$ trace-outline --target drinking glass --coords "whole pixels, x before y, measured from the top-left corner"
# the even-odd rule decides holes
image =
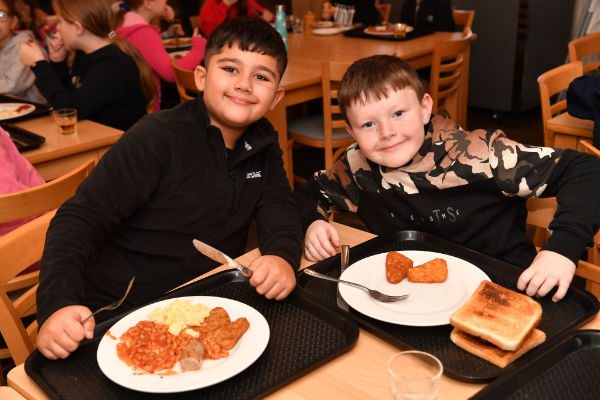
[[[430,354],[422,351],[411,350],[400,352],[391,357],[388,363],[388,370],[390,377],[391,387],[395,400],[432,400],[436,398],[438,392],[440,379],[443,371],[443,367],[441,363],[437,358]]]
[[[77,134],[77,110],[70,108],[64,108],[62,109],[57,109],[52,112],[55,121],[61,134]]]

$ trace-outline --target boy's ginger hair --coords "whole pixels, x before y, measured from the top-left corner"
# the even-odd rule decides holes
[[[376,55],[360,59],[353,63],[344,74],[338,92],[339,105],[344,118],[348,124],[347,110],[352,104],[359,101],[363,104],[372,99],[380,100],[388,96],[390,90],[401,90],[405,88],[412,88],[415,92],[420,103],[423,99],[425,92],[424,87],[416,71],[399,57],[387,55]]]
[[[223,47],[228,47],[237,46],[243,51],[247,51],[254,52],[273,57],[277,62],[277,66],[280,80],[285,71],[287,64],[287,51],[284,43],[279,33],[267,22],[257,18],[245,17],[241,17],[228,20],[219,25],[210,35],[207,40],[204,59],[204,64],[207,68],[211,57],[220,52]]]

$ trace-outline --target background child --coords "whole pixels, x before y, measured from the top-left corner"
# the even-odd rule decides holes
[[[450,0],[403,0],[400,16],[400,21],[410,26],[414,27],[416,31],[424,32],[439,31],[455,31],[455,25],[452,13],[452,6]]]
[[[117,26],[121,26],[116,30],[117,34],[127,39],[136,47],[152,69],[154,81],[158,92],[158,100],[154,105],[153,110],[158,111],[160,104],[160,79],[173,84],[175,79],[170,57],[164,47],[158,28],[150,23],[154,18],[164,17],[167,7],[167,0],[125,0],[124,3],[132,10],[128,12],[120,11],[117,15]],[[177,60],[175,64],[184,69],[193,70],[203,60],[206,43],[206,39],[197,35],[192,37],[192,46],[190,52],[185,56]]]
[[[18,57],[19,44],[34,39],[25,33],[14,32],[18,25],[19,21],[13,0],[0,0],[0,93],[8,93],[35,102],[45,103],[45,100],[34,84],[35,77],[28,66],[23,65],[20,61]]]
[[[271,23],[274,19],[274,14],[270,11],[262,6],[255,0],[206,0],[200,9],[199,20],[199,25],[201,32],[205,35],[209,35],[215,28],[226,20],[235,18],[239,16],[247,16],[260,18]]]
[[[378,234],[400,230],[419,230],[452,240],[466,247],[526,268],[519,278],[518,287],[529,295],[543,296],[558,286],[552,300],[557,301],[564,296],[572,279],[577,261],[600,225],[600,162],[598,158],[571,150],[537,147],[516,143],[497,130],[462,131],[454,121],[442,115],[431,116],[432,98],[425,93],[416,72],[399,58],[381,55],[358,60],[347,70],[339,89],[339,103],[350,133],[356,141],[328,171],[317,172],[312,179],[297,189],[296,196],[306,229],[305,254],[309,260],[320,260],[335,254],[334,246],[339,246],[339,235],[326,219],[334,208],[356,212],[372,232]],[[554,233],[538,255],[525,230],[526,210],[525,197],[557,197],[559,208],[550,227]]]
[[[36,85],[43,95],[54,108],[76,108],[80,119],[85,118],[120,129],[127,129],[146,113],[146,107],[154,103],[156,96],[156,89],[152,80],[150,69],[133,46],[125,40],[116,36],[112,30],[113,14],[108,4],[102,1],[88,0],[55,0],[53,4],[58,17],[57,30],[57,39],[48,41],[50,61],[46,61],[44,52],[34,43],[22,43],[18,54],[23,64],[31,67],[36,76]],[[66,60],[69,50],[76,51],[72,67],[68,67]]]
[[[88,178],[81,184],[76,195],[62,205],[49,227],[37,295],[39,329],[37,348],[48,358],[65,357],[77,348],[80,340],[93,335],[94,319],[80,324],[95,309],[120,297],[132,276],[137,278],[123,306],[118,311],[99,314],[99,318],[108,318],[127,309],[144,303],[214,268],[217,264],[196,251],[191,240],[197,238],[235,257],[244,253],[250,221],[256,219],[261,255],[247,266],[254,273],[248,282],[267,298],[284,299],[295,286],[295,269],[299,264],[301,253],[301,225],[285,173],[276,133],[263,115],[276,105],[283,95],[283,90],[277,86],[287,64],[286,50],[281,37],[268,23],[257,19],[240,18],[226,22],[214,31],[208,41],[204,67],[196,68],[196,82],[204,95],[170,109],[148,115],[128,131],[104,156]]]

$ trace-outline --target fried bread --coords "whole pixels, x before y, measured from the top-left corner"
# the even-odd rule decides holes
[[[395,284],[401,282],[407,275],[407,271],[413,267],[413,261],[409,258],[395,251],[392,251],[387,254],[385,266],[386,266],[386,275],[387,279],[390,283]]]
[[[502,350],[515,351],[519,348],[531,331],[537,326],[541,319],[542,313],[541,305],[531,298],[527,296],[505,288],[492,282],[484,280],[470,297],[450,318],[451,325],[466,333],[483,339],[497,346]]]
[[[409,282],[424,283],[440,283],[445,282],[448,276],[448,269],[446,261],[440,258],[436,258],[421,265],[410,268],[407,272],[407,278]]]
[[[455,328],[451,333],[451,341],[466,351],[502,368],[503,368],[533,348],[545,341],[546,336],[544,332],[538,329],[533,329],[531,333],[527,336],[521,345],[514,351],[509,351],[503,350],[492,344],[475,336],[470,335]]]

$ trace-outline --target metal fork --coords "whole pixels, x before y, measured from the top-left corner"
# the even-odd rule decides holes
[[[303,272],[311,276],[331,281],[345,284],[359,288],[368,292],[370,297],[377,301],[384,302],[393,302],[405,300],[409,297],[409,294],[402,295],[396,296],[387,295],[376,290],[370,289],[365,286],[353,282],[337,279],[320,273],[308,268],[304,268]]]
[[[97,314],[102,311],[113,310],[117,308],[122,304],[129,293],[135,279],[135,275],[130,281],[126,290],[122,297],[118,300],[114,302],[95,311],[87,317],[81,321],[82,324],[86,322],[86,321]]]

